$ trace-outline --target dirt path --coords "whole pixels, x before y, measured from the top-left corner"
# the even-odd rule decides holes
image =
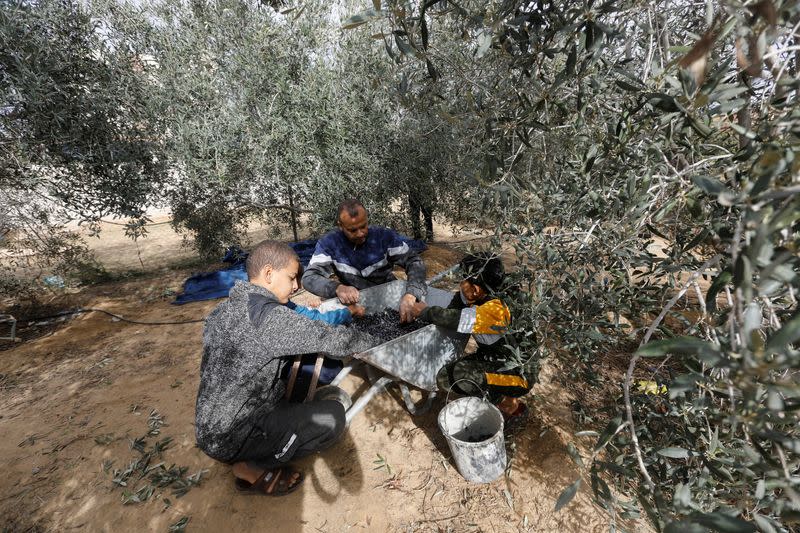
[[[429,414],[412,418],[398,400],[397,390],[377,397],[355,418],[343,440],[331,450],[300,462],[308,477],[302,490],[280,500],[235,493],[230,468],[208,458],[194,446],[194,405],[201,351],[201,323],[165,326],[144,326],[116,321],[98,312],[76,316],[51,334],[0,353],[0,459],[5,466],[0,482],[0,516],[9,530],[165,531],[182,517],[189,516],[188,531],[226,530],[294,532],[383,531],[606,531],[607,523],[585,487],[561,513],[552,511],[558,494],[578,477],[564,448],[574,432],[569,408],[570,398],[553,378],[553,368],[546,366],[530,400],[532,415],[527,427],[508,444],[513,457],[507,476],[485,486],[465,482],[456,471],[435,418],[444,401],[439,399]],[[218,302],[201,302],[178,307],[169,304],[169,293],[190,273],[184,270],[87,289],[80,295],[85,305],[104,308],[132,319],[148,321],[180,321],[204,317]],[[148,446],[165,437],[174,439],[159,460],[188,468],[186,475],[206,469],[202,483],[178,499],[168,490],[154,493],[146,503],[122,505],[123,490],[136,490],[142,483],[123,488],[112,485],[112,470],[121,469],[140,454],[131,449],[131,441],[148,433],[148,417],[153,409],[168,423],[146,441]],[[457,253],[436,246],[425,254],[431,270],[440,270],[457,260]],[[352,375],[343,384],[351,393],[366,388],[364,377]],[[120,251],[107,252],[119,259]]]

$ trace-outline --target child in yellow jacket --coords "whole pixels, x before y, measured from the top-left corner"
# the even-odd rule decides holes
[[[496,403],[507,419],[525,414],[528,409],[518,398],[530,392],[536,378],[535,368],[531,364],[536,364],[535,358],[531,358],[527,363],[512,369],[505,369],[512,353],[508,345],[514,345],[514,338],[507,333],[511,322],[511,315],[507,306],[495,295],[501,288],[505,279],[504,267],[498,256],[488,251],[466,255],[460,265],[465,277],[460,285],[460,290],[447,307],[428,306],[423,302],[415,304],[415,313],[420,320],[463,333],[473,334],[478,346],[477,351],[445,366],[438,372],[437,381],[440,389],[470,395],[488,395],[490,400]]]

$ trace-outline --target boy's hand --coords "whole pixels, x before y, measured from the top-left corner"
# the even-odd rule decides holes
[[[404,323],[413,321],[415,317],[413,314],[413,306],[416,301],[416,299],[413,295],[409,294],[405,294],[402,298],[399,306],[400,322]]]
[[[315,299],[305,304],[307,306],[306,307],[314,309],[319,307],[321,305],[321,301],[319,299]]]
[[[354,318],[359,318],[364,316],[365,312],[365,308],[362,306],[356,304],[352,304],[348,306],[347,307],[351,314]]]
[[[360,295],[358,289],[354,287],[341,284],[336,289],[336,295],[341,302],[346,305],[356,304],[359,300]]]

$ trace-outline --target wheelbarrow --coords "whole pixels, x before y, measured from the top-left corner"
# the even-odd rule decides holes
[[[443,366],[459,358],[463,354],[469,335],[454,332],[431,324],[355,355],[330,384],[336,387],[344,380],[354,367],[362,363],[366,365],[366,371],[371,387],[357,398],[352,398],[352,405],[345,411],[348,424],[366,406],[369,401],[393,383],[398,383],[405,405],[412,415],[423,414],[429,410],[436,395],[437,388],[436,375]],[[398,280],[360,291],[359,305],[365,306],[365,314],[376,314],[388,309],[398,310],[401,298],[405,293],[406,281]],[[453,293],[429,286],[425,300],[428,305],[447,307],[453,297]],[[321,302],[319,310],[324,312],[343,307],[337,298]],[[409,385],[423,392],[423,398],[417,404],[412,400]]]

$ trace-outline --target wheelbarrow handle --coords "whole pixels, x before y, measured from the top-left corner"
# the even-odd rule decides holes
[[[427,285],[431,285],[436,282],[442,279],[451,273],[454,272],[460,268],[460,264],[455,264],[446,270],[439,273],[434,276],[425,282]]]

